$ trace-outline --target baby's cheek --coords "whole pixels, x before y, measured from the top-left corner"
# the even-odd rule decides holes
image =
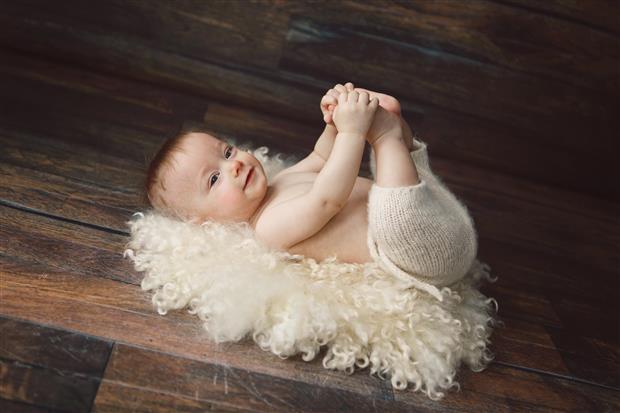
[[[225,191],[221,194],[220,201],[222,205],[222,206],[230,208],[235,206],[239,204],[242,200],[242,196],[243,195],[238,192],[232,191]]]

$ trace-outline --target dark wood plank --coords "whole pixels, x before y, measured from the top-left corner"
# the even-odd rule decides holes
[[[142,405],[142,398],[155,396],[154,411],[164,411],[171,398],[180,411],[195,411],[197,405],[213,405],[217,407],[236,408],[246,411],[277,412],[329,412],[352,411],[360,412],[381,411],[406,411],[406,406],[391,401],[391,392],[386,392],[383,399],[372,392],[365,394],[330,388],[319,384],[309,384],[295,379],[287,380],[226,365],[217,365],[173,356],[168,354],[150,351],[120,344],[115,347],[104,380],[105,385],[95,401],[95,408],[98,412],[100,404],[106,407],[102,411],[111,411],[122,408],[124,403],[108,393],[122,387],[142,389],[142,394],[138,393],[134,404]],[[430,402],[419,405],[420,411],[434,411]],[[157,373],[163,369],[169,373],[163,377]],[[163,393],[168,393],[164,400],[158,396]]]
[[[76,333],[45,327],[35,324],[2,317],[0,321],[0,329],[2,336],[0,343],[0,371],[2,371],[2,385],[0,385],[0,398],[57,411],[78,412],[89,412],[112,348],[111,343]]]
[[[0,244],[0,255],[7,257],[14,256],[26,261],[46,266],[51,270],[58,270],[77,271],[84,276],[106,277],[130,283],[137,283],[142,277],[134,272],[128,260],[122,260],[123,247],[127,237],[101,229],[96,229],[43,217],[16,209],[2,206],[0,234],[7,241]]]
[[[61,13],[52,5],[35,0],[27,0],[2,7],[5,15],[30,15],[34,13],[42,19],[72,28],[100,33],[114,33],[131,40],[139,40],[167,51],[181,51],[183,55],[201,59],[214,59],[226,62],[270,68],[276,68],[289,16],[277,2],[196,2],[181,0],[172,3],[164,1],[149,2],[113,0],[87,7],[78,0],[65,0],[65,12]]]
[[[22,206],[30,210],[67,218],[113,230],[124,232],[128,231],[126,222],[136,210],[144,206],[139,199],[138,193],[115,190],[78,181],[69,178],[5,163],[0,163],[0,198],[1,202]],[[106,181],[101,179],[103,185]]]
[[[4,7],[4,14],[17,16],[34,15],[57,24],[94,32],[112,32],[129,39],[137,39],[167,51],[182,51],[185,56],[267,68],[277,68],[290,16],[306,15],[319,18],[325,22],[351,27],[355,31],[387,37],[427,48],[518,70],[522,72],[563,79],[568,82],[602,90],[617,89],[618,78],[614,70],[614,59],[618,57],[618,37],[575,22],[578,16],[594,24],[612,21],[618,10],[617,4],[603,3],[597,7],[580,4],[550,2],[537,6],[529,0],[510,0],[506,2],[470,1],[467,8],[455,7],[454,2],[346,1],[336,2],[320,1],[309,4],[302,2],[279,3],[273,1],[245,4],[217,2],[198,4],[186,1],[176,1],[173,8],[167,1],[147,4],[114,0],[86,8],[80,1],[67,1],[66,12],[60,13],[58,9],[38,1],[24,1]],[[607,27],[619,32],[618,21]],[[521,30],[506,30],[510,26],[518,26]],[[519,7],[506,6],[500,3],[510,3]],[[253,18],[260,13],[261,19]]]
[[[566,328],[562,329],[546,327],[553,341],[556,348],[561,350],[562,358],[569,371],[571,376],[584,378],[594,383],[600,383],[620,390],[620,345],[618,344],[620,337],[616,337],[616,343],[593,337],[589,337],[573,333],[571,329]],[[609,373],[615,370],[615,374]]]
[[[503,306],[507,312],[518,318],[551,326],[568,328],[576,334],[585,334],[618,342],[618,333],[616,329],[618,317],[616,296],[618,279],[617,271],[593,270],[588,264],[547,254],[528,248],[500,242],[488,242],[483,238],[481,242],[483,252],[480,259],[490,264],[495,274],[499,276],[501,281],[488,287],[492,292],[504,299]],[[603,284],[607,288],[599,288]]]
[[[410,96],[411,84],[402,85],[377,79],[376,73],[371,70],[369,76],[375,76],[366,86],[393,93],[404,101],[408,118],[422,135],[437,143],[438,154],[471,162],[519,176],[594,194],[609,199],[620,199],[620,186],[615,181],[598,178],[610,175],[620,149],[614,137],[618,128],[614,120],[618,102],[617,97],[601,101],[596,93],[584,92],[552,82],[529,79],[516,83],[520,74],[516,73],[495,76],[499,85],[515,91],[503,104],[521,106],[500,111],[505,118],[501,124],[468,115],[462,110],[480,110],[482,115],[506,108],[492,103],[497,91],[484,95],[480,93],[480,84],[466,87],[460,97],[468,101],[452,110],[431,105],[429,100],[418,94]],[[0,34],[0,43],[28,45],[28,50],[56,59],[75,61],[97,70],[105,70],[142,80],[146,80],[208,97],[212,100],[231,101],[280,116],[285,113],[287,117],[307,122],[311,119],[321,120],[315,105],[321,95],[333,82],[332,73],[327,81],[284,70],[266,70],[258,67],[249,71],[210,60],[192,58],[170,51],[164,51],[140,38],[129,38],[99,30],[72,28],[54,21],[56,17],[45,15],[37,21],[35,11],[24,18],[13,16],[3,23],[3,30]],[[415,79],[427,92],[442,87],[445,81],[433,82],[417,73]],[[477,67],[466,71],[474,82],[488,82]],[[337,72],[338,66],[325,64],[319,73],[332,69],[340,80],[347,72]],[[583,145],[581,136],[597,136],[598,145]],[[389,43],[387,51],[402,52],[401,42],[395,45]],[[447,68],[440,64],[440,58],[433,55],[427,58],[435,59],[430,67]],[[488,145],[502,135],[506,146]],[[386,39],[373,37],[362,42],[378,44]],[[536,142],[536,150],[532,152],[524,142]],[[470,96],[479,96],[479,104],[472,104]],[[451,95],[443,99],[452,103],[459,101]],[[574,164],[584,165],[578,174]],[[407,76],[394,76],[402,83]],[[288,58],[301,59],[293,53],[289,53]],[[400,67],[393,67],[385,70],[400,71]],[[309,71],[304,59],[303,70]],[[601,145],[609,149],[600,152]],[[548,110],[552,102],[555,110]],[[528,130],[524,125],[534,125]],[[542,103],[532,105],[531,101]]]
[[[152,149],[153,141],[161,141],[179,130],[183,122],[188,120],[201,121],[207,108],[207,101],[148,84],[98,74],[27,57],[16,53],[0,51],[0,58],[7,62],[0,70],[0,80],[5,98],[0,104],[3,110],[0,114],[3,126],[17,125],[26,130],[37,131],[71,142],[89,145],[97,150],[116,155],[128,155],[143,161],[144,153]]]
[[[469,407],[470,411],[490,411],[535,412],[551,411],[572,412],[576,411],[591,412],[610,412],[620,410],[620,401],[617,390],[612,390],[545,375],[541,375],[533,371],[521,370],[495,364],[480,374],[463,370],[458,379],[465,384],[472,384],[465,389],[463,384],[458,395],[466,400],[455,397],[442,399],[442,408],[447,410],[453,408],[455,404],[464,404]],[[395,400],[413,404],[417,401],[415,395],[407,392],[395,392]],[[483,402],[488,399],[495,401],[495,405],[488,405]]]
[[[572,3],[515,1],[511,3],[540,3],[530,9],[506,6],[502,0],[497,2],[480,0],[468,1],[468,7],[459,7],[458,1],[388,1],[375,0],[362,2],[350,1],[320,3],[320,7],[308,7],[304,5],[290,5],[287,9],[294,16],[304,16],[316,18],[325,23],[369,36],[377,36],[408,44],[435,54],[452,56],[508,69],[542,78],[557,80],[590,89],[617,95],[619,82],[615,65],[620,53],[620,42],[617,36],[575,22],[571,19],[564,19],[549,15],[546,10],[558,6],[575,7],[575,15],[588,9],[602,15],[610,13],[604,17],[611,21],[618,13],[618,6],[604,3],[599,6],[587,6],[588,2]],[[614,30],[618,31],[618,22],[616,18]],[[603,18],[593,20],[603,22]]]
[[[57,412],[48,408],[40,407],[20,402],[12,401],[0,398],[0,410],[4,412],[19,413],[52,413]]]
[[[16,264],[9,264],[15,259],[7,256],[4,260],[5,281],[11,285],[3,285],[6,298],[11,290],[12,300],[7,299],[5,304],[14,316],[30,318],[35,317],[40,322],[59,322],[54,320],[62,320],[62,327],[74,329],[95,335],[126,341],[192,357],[203,357],[202,348],[196,343],[183,344],[183,332],[178,330],[182,324],[186,324],[190,335],[186,339],[192,341],[201,336],[190,339],[200,324],[198,320],[176,311],[163,318],[157,317],[151,307],[149,295],[136,289],[134,292],[107,280],[79,275],[69,275],[74,269],[61,270],[48,267],[45,263],[31,262],[32,258],[22,252]],[[529,367],[564,375],[573,374],[565,365],[560,354],[543,326],[547,323],[549,307],[533,308],[527,304],[527,295],[516,294],[510,289],[500,299],[500,316],[507,326],[498,329],[492,339],[498,349],[497,361]],[[52,319],[45,312],[41,314],[37,305],[25,308],[18,297],[33,289],[47,291],[39,298],[44,302],[54,302],[55,312]],[[596,353],[588,353],[586,356],[598,370],[595,377],[615,370],[617,363],[601,363],[605,358],[598,358]],[[116,267],[123,264],[117,255],[116,261],[112,258],[107,259],[109,273],[117,273]],[[75,301],[82,303],[84,315],[82,319],[76,319],[74,313]],[[152,338],[151,329],[161,331],[165,338]],[[139,280],[138,275],[128,269],[126,279]],[[99,318],[91,311],[107,313],[106,317]],[[129,327],[135,338],[128,337],[129,332],[119,326]],[[577,371],[575,376],[592,380],[592,377],[576,375],[584,373]],[[103,310],[87,309],[93,306],[104,306]],[[139,325],[152,317],[152,321],[141,327]],[[524,342],[524,334],[531,341],[530,345]],[[119,325],[118,321],[128,317],[127,321]],[[516,302],[512,305],[504,306],[504,302]],[[111,313],[110,307],[118,308]],[[491,291],[491,296],[498,295]],[[519,299],[526,301],[520,304]]]
[[[134,287],[105,279],[77,277],[66,274],[52,274],[44,279],[26,273],[21,268],[19,274],[14,274],[12,270],[4,272],[3,287],[5,299],[0,307],[2,312],[87,333],[105,337],[194,359],[226,364],[266,374],[274,374],[281,362],[267,356],[249,343],[220,346],[212,345],[203,338],[195,319],[186,314],[172,313],[165,317],[158,317],[151,313],[145,296]],[[308,364],[294,359],[285,363],[294,363],[295,374],[290,370],[284,377],[300,379],[302,371],[314,371],[313,367],[320,371],[321,367],[313,363]],[[340,377],[351,385],[343,387],[352,391],[357,386],[362,389],[369,384],[362,384],[356,381],[364,377],[362,371],[350,378]],[[520,357],[538,361],[538,349],[529,345],[526,349],[528,354]],[[35,291],[28,303],[23,303],[20,297],[27,291]],[[316,384],[324,382],[320,379],[309,381],[305,376],[303,381]],[[50,317],[46,308],[54,308],[54,318]],[[486,401],[493,406],[501,406],[502,402]],[[122,310],[129,305],[132,311]],[[532,331],[532,327],[527,327],[526,331]],[[286,365],[281,365],[280,369],[286,369]],[[330,379],[322,380],[336,380],[330,374]],[[328,387],[334,387],[333,381]],[[470,402],[476,404],[476,398]],[[525,397],[523,403],[528,404]],[[282,371],[277,376],[282,377]]]
[[[565,19],[587,25],[593,28],[601,29],[616,34],[620,34],[620,25],[618,19],[620,12],[620,4],[614,0],[582,1],[550,0],[542,2],[534,0],[492,0],[497,2],[521,7],[530,12],[543,12],[561,19]]]
[[[0,397],[32,405],[49,407],[55,410],[67,412],[88,412],[98,387],[98,380],[72,375],[67,376],[51,370],[22,365],[18,363],[6,362],[0,359],[0,370],[3,379],[0,388]]]
[[[3,338],[0,344],[0,358],[6,361],[17,362],[28,365],[60,371],[64,370],[81,375],[98,377],[102,376],[112,347],[111,343],[72,332],[59,330],[9,318],[0,317],[0,328]]]
[[[149,295],[135,286],[107,279],[75,275],[69,272],[49,271],[45,277],[39,276],[45,267],[37,266],[30,270],[26,262],[12,264],[4,257],[1,281],[3,299],[0,303],[0,314],[25,319],[116,341],[220,365],[226,365],[287,379],[292,379],[362,394],[369,394],[379,397],[384,391],[380,380],[369,376],[363,371],[350,376],[334,371],[326,371],[318,358],[310,362],[305,362],[298,356],[284,360],[263,351],[250,340],[237,343],[216,344],[210,341],[199,320],[185,312],[174,312],[164,317],[158,315],[152,308]],[[25,302],[22,298],[27,293],[30,299]]]
[[[92,412],[98,413],[126,411],[136,412],[155,413],[167,412],[172,413],[185,413],[222,412],[227,413],[248,412],[253,411],[234,407],[229,404],[215,403],[203,398],[189,397],[184,397],[177,394],[173,394],[168,390],[158,392],[148,389],[108,381],[104,381],[100,386]]]
[[[510,126],[540,134],[537,140],[557,141],[557,134],[563,136],[563,144],[575,149],[582,143],[580,137],[588,133],[594,134],[606,148],[610,146],[619,127],[614,115],[619,111],[618,95],[607,96],[576,87],[570,87],[559,81],[537,78],[504,68],[484,64],[444,54],[432,53],[409,44],[349,30],[349,28],[329,25],[304,17],[291,18],[290,29],[280,66],[287,70],[321,78],[327,81],[336,75],[376,89],[379,85],[387,92],[396,96],[465,113],[483,119],[500,122]],[[373,59],[363,58],[371,54]]]
[[[92,150],[86,146],[60,141],[46,134],[32,133],[5,129],[0,125],[0,142],[5,150],[0,153],[0,160],[4,164],[59,177],[68,178],[85,186],[98,186],[113,193],[125,193],[124,198],[135,196],[135,192],[139,190],[146,169],[144,164],[132,159],[128,159],[120,155],[112,155]],[[31,176],[36,176],[36,172],[32,172]]]
[[[0,21],[4,25],[0,35],[0,44],[12,48],[16,44],[28,44],[27,51],[57,61],[80,61],[82,66],[98,71],[103,71],[142,81],[146,81],[173,88],[180,92],[208,96],[210,100],[234,101],[241,105],[248,105],[273,113],[287,113],[289,118],[304,119],[299,113],[316,113],[316,120],[322,119],[316,108],[323,91],[329,87],[325,83],[320,92],[310,93],[305,85],[301,87],[299,77],[291,75],[273,79],[274,71],[258,68],[243,71],[238,67],[224,66],[205,59],[196,59],[184,56],[176,51],[164,51],[140,39],[128,39],[114,34],[74,29],[61,25],[43,23],[48,19],[37,20],[34,15],[28,18],[0,14]],[[22,37],[29,29],[34,36],[28,39]]]

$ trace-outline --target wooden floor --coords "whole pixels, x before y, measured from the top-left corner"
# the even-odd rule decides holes
[[[150,296],[139,289],[141,277],[121,255],[128,240],[127,219],[146,206],[140,203],[139,188],[145,172],[145,158],[182,124],[206,123],[219,135],[248,139],[300,156],[321,131],[321,122],[303,121],[300,116],[280,116],[247,103],[244,97],[227,99],[165,84],[122,75],[105,67],[97,70],[43,54],[6,45],[0,48],[0,341],[0,412],[196,412],[200,411],[323,412],[432,412],[525,411],[620,412],[620,204],[613,200],[453,158],[438,156],[430,140],[429,153],[433,169],[468,206],[479,233],[479,260],[488,263],[499,282],[485,286],[483,292],[499,301],[499,315],[504,324],[491,336],[496,359],[484,372],[459,371],[460,391],[452,391],[439,403],[409,389],[401,392],[363,370],[350,376],[322,368],[320,356],[309,364],[298,357],[284,360],[261,350],[251,341],[220,346],[208,341],[198,318],[182,311],[160,316],[151,307]],[[319,102],[319,88],[302,92]],[[6,28],[0,43],[10,37]]]
[[[318,134],[316,127],[291,127],[283,120],[221,104],[208,104],[193,97],[127,80],[85,71],[5,51],[1,70],[3,97],[0,129],[2,182],[0,187],[2,250],[0,314],[2,318],[0,405],[11,411],[110,411],[199,411],[211,409],[226,411],[404,411],[413,407],[421,411],[521,410],[526,411],[618,411],[620,380],[618,253],[618,204],[496,174],[489,178],[485,170],[431,156],[434,168],[469,206],[480,233],[480,259],[490,264],[499,281],[485,289],[485,293],[497,298],[504,326],[492,336],[496,361],[482,374],[461,371],[461,389],[437,404],[409,391],[395,392],[384,382],[362,371],[350,376],[324,370],[318,361],[306,363],[298,359],[281,360],[250,343],[217,346],[207,341],[197,318],[181,312],[159,317],[153,310],[148,296],[139,289],[140,276],[121,255],[128,236],[125,222],[141,207],[136,189],[144,172],[144,153],[154,149],[179,121],[207,119],[225,133],[232,118],[244,117],[244,126],[259,134],[267,121],[283,140],[295,133]]]

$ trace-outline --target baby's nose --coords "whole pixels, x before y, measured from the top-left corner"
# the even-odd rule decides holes
[[[238,160],[232,160],[232,170],[235,177],[239,175],[241,168],[242,170],[243,164]]]

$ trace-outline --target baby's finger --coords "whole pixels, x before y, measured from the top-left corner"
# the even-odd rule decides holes
[[[333,89],[334,89],[340,93],[346,93],[347,91],[347,90],[343,85],[339,84],[335,85]]]
[[[346,92],[342,92],[344,93],[340,93],[340,94],[338,97],[338,103],[339,105],[344,104],[346,103],[348,98],[348,93]]]
[[[358,101],[359,97],[359,93],[355,91],[350,91],[352,92],[348,92],[348,96],[349,95],[347,100],[348,102],[352,102],[354,103]]]
[[[364,104],[367,105],[368,105],[369,101],[369,94],[366,92],[358,92],[359,94],[359,102]]]
[[[331,89],[325,94],[334,97],[334,98],[336,101],[340,93],[340,92],[336,91],[338,90]]]
[[[354,90],[354,86],[351,82],[347,82],[345,85],[345,87],[348,91],[352,91]]]
[[[321,100],[321,105],[324,106],[331,104],[336,104],[338,99],[333,96],[329,95],[325,95]]]

